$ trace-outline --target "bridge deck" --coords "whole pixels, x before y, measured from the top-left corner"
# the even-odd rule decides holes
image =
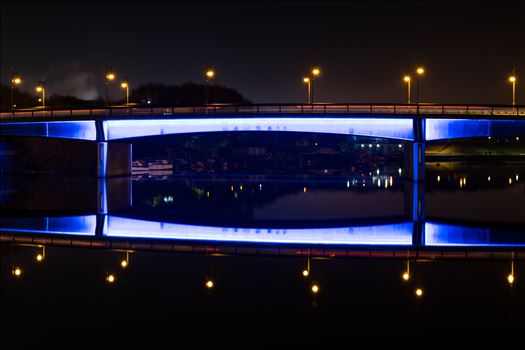
[[[384,104],[275,104],[258,104],[256,105],[222,105],[179,107],[119,106],[105,108],[69,109],[54,110],[37,108],[33,109],[9,111],[0,113],[0,120],[5,121],[9,120],[36,119],[44,120],[82,118],[104,118],[138,116],[143,117],[150,116],[211,115],[236,114],[241,115],[280,114],[304,116],[317,115],[361,115],[372,114],[395,117],[401,115],[424,115],[428,117],[435,116],[455,118],[483,117],[504,118],[511,116],[525,119],[525,106],[479,105],[455,105],[451,104],[441,105],[434,104],[430,105]]]

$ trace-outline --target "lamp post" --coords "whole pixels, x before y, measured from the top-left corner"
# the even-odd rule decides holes
[[[512,82],[512,105],[515,106],[515,87],[516,81],[517,79],[515,74],[513,71],[513,74],[508,79],[511,84]]]
[[[13,110],[15,109],[14,98],[14,90],[15,86],[21,84],[22,81],[20,77],[17,73],[13,73],[12,71],[11,84],[11,109]]]
[[[126,106],[130,105],[129,104],[129,84],[127,76],[124,81],[121,83],[121,87],[124,89],[126,89]]]
[[[214,69],[210,67],[207,66],[206,68],[205,75],[205,105],[207,108],[208,102],[208,85],[211,80],[213,80],[215,84],[216,82],[216,73]]]
[[[422,76],[423,75],[425,71],[423,67],[421,66],[420,66],[416,69],[417,77],[417,82],[416,80],[417,85],[416,102],[418,105],[419,103],[419,93],[420,87],[419,89],[420,83],[420,76]]]
[[[411,77],[407,75],[407,76],[404,77],[404,81],[406,82],[408,86],[408,90],[407,94],[408,98],[408,104],[411,104]]]
[[[108,106],[110,105],[109,86],[109,82],[114,80],[115,79],[115,75],[110,69],[106,69],[105,81],[106,89],[106,106]]]
[[[313,104],[314,102],[314,83],[313,85],[314,78],[319,76],[320,74],[320,70],[318,67],[314,67],[311,71],[310,84],[311,84],[310,89],[310,96],[311,94],[310,103]]]
[[[37,88],[36,86],[36,91],[42,94],[41,100],[42,104],[42,108],[45,108],[45,89],[44,82],[43,80],[39,82]]]
[[[304,77],[303,80],[303,82],[307,84],[307,92],[308,104],[312,103],[311,102],[311,79],[308,77]]]

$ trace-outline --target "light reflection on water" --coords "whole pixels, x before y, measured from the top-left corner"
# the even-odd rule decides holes
[[[414,242],[425,246],[522,246],[525,241],[525,182],[522,175],[524,166],[470,168],[456,164],[427,165],[427,181],[424,185],[411,183],[396,175],[372,173],[357,177],[345,178],[303,179],[295,177],[272,178],[267,176],[182,178],[174,176],[165,178],[108,179],[104,185],[90,185],[97,189],[99,198],[107,198],[109,213],[102,212],[94,199],[89,215],[73,215],[65,208],[50,211],[32,206],[24,210],[24,203],[30,202],[34,205],[31,195],[24,197],[20,183],[36,192],[33,185],[10,179],[4,187],[2,208],[17,215],[2,220],[2,230],[12,232],[98,235],[108,237],[149,238],[246,243],[279,243],[345,245],[410,245]],[[59,207],[64,194],[55,191],[47,200],[58,202],[49,207]],[[421,200],[422,208],[418,214],[415,203]],[[70,192],[72,186],[65,186]]]

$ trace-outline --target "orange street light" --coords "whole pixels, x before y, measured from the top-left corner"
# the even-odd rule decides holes
[[[411,104],[411,77],[407,75],[408,76],[404,76],[404,80],[407,84],[408,86],[408,94],[407,92],[408,100],[408,104]]]
[[[516,89],[515,88],[517,79],[515,74],[513,73],[508,79],[511,84],[512,82],[512,105],[515,106],[515,93]]]
[[[124,89],[126,89],[126,105],[129,105],[129,83],[127,77],[126,78],[121,84],[121,87]]]
[[[36,91],[42,94],[41,100],[42,102],[42,106],[44,109],[45,105],[45,90],[44,81],[40,81],[37,87],[36,86]]]

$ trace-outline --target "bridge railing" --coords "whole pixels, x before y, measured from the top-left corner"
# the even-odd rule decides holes
[[[243,114],[278,114],[295,115],[336,114],[351,114],[360,115],[364,114],[399,115],[418,115],[465,116],[506,117],[512,116],[521,118],[525,116],[525,106],[491,105],[485,105],[421,104],[417,105],[397,104],[266,104],[238,105],[220,104],[220,105],[176,107],[122,106],[102,108],[74,109],[36,109],[18,110],[0,113],[0,119],[5,120],[29,119],[38,118],[47,119],[117,117],[142,116],[193,115]]]

